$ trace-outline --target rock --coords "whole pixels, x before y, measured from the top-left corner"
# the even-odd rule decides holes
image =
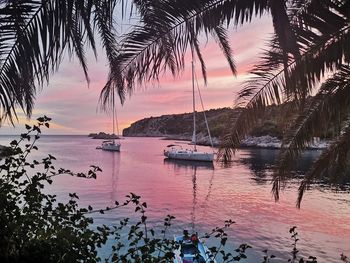
[[[282,142],[278,138],[271,136],[267,135],[265,136],[253,137],[249,137],[244,140],[240,146],[245,147],[264,148],[277,149],[281,148]],[[320,140],[319,138],[314,138],[314,142],[309,145],[308,149],[313,150],[324,149],[328,147],[330,145],[331,141]]]
[[[87,136],[92,137],[92,139],[118,139],[119,137],[117,135],[113,134],[109,134],[102,132],[97,133],[99,134],[95,133],[91,133]]]
[[[281,148],[281,142],[278,138],[270,136],[271,135],[264,135],[266,136],[254,137],[249,137],[244,140],[241,145],[243,147],[252,147],[265,148],[269,148],[276,149]]]
[[[130,127],[123,129],[123,136],[128,137],[160,137],[177,138],[181,137],[187,140],[192,137],[193,125],[193,113],[185,113],[181,114],[164,115],[157,117],[144,118],[131,124]],[[212,135],[212,137],[220,137],[224,131],[223,125],[228,122],[234,110],[227,108],[223,108],[219,109],[214,109],[206,111],[206,115]],[[207,131],[203,112],[197,112],[196,116],[196,120],[197,135],[204,134],[207,136]]]

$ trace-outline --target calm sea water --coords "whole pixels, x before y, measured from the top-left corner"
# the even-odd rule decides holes
[[[336,192],[321,185],[315,185],[306,194],[300,210],[295,208],[298,181],[291,183],[283,193],[280,200],[277,204],[271,195],[270,170],[277,153],[275,150],[261,149],[245,149],[238,152],[231,167],[225,168],[217,164],[212,166],[183,162],[172,162],[164,159],[163,150],[167,144],[172,143],[158,138],[123,138],[120,153],[113,153],[95,149],[102,142],[83,136],[43,136],[38,143],[39,151],[33,154],[32,158],[44,157],[49,153],[57,157],[56,168],[63,167],[77,171],[87,171],[90,165],[99,165],[103,170],[96,180],[79,179],[68,176],[57,178],[47,191],[57,194],[60,200],[67,200],[68,193],[77,193],[83,206],[92,205],[95,209],[113,205],[115,200],[123,201],[128,193],[133,192],[142,196],[142,200],[148,203],[147,215],[151,225],[161,227],[163,218],[168,214],[176,216],[169,234],[180,233],[185,229],[206,233],[216,226],[222,226],[227,218],[237,222],[228,230],[229,238],[228,249],[232,249],[242,243],[247,243],[253,247],[248,254],[248,262],[262,262],[262,250],[267,249],[278,258],[271,262],[286,262],[291,257],[292,243],[289,232],[289,227],[298,226],[299,238],[298,247],[302,254],[316,256],[319,262],[340,262],[340,253],[350,256],[350,195],[348,190]],[[104,214],[94,214],[96,224],[116,224],[121,217],[130,217],[135,220],[135,215],[125,208]],[[309,164],[320,153],[314,150],[305,154],[300,169]],[[6,144],[14,138],[10,136],[0,136],[0,144]],[[105,249],[100,252],[102,256],[109,254],[109,250]],[[208,241],[209,245],[214,245],[213,241]]]

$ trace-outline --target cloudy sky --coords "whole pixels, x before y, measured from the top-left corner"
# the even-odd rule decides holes
[[[112,133],[112,119],[106,113],[99,111],[98,104],[99,94],[107,78],[108,68],[102,49],[97,59],[88,51],[89,73],[91,81],[89,88],[86,82],[82,71],[77,60],[65,59],[58,70],[51,79],[49,85],[38,92],[32,117],[32,121],[26,119],[23,114],[19,114],[19,123],[14,127],[5,124],[0,130],[0,134],[18,134],[23,131],[24,123],[30,123],[39,116],[46,115],[52,118],[51,127],[45,134],[85,134],[102,131]],[[260,51],[265,48],[265,44],[273,32],[271,18],[266,16],[259,19],[254,19],[253,23],[229,31],[230,40],[238,70],[237,76],[233,76],[219,47],[213,40],[205,41],[201,45],[204,58],[207,66],[208,80],[207,86],[203,85],[199,64],[196,71],[204,103],[206,109],[232,107],[235,96],[240,87],[240,83],[249,77],[247,71],[258,61]],[[191,82],[191,57],[187,59],[185,72],[175,79],[169,75],[162,76],[160,83],[141,90],[136,90],[131,97],[128,97],[124,105],[117,104],[118,123],[120,131],[139,119],[167,114],[188,112],[192,111]]]

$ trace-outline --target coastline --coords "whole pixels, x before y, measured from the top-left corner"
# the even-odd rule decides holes
[[[241,144],[240,148],[251,148],[272,149],[280,149],[282,144],[281,140],[275,137],[268,135],[263,136],[250,136],[245,139]],[[163,140],[169,140],[186,141],[190,143],[191,141],[190,136],[180,135],[155,135],[140,134],[132,136],[124,136],[127,137],[159,137]],[[308,146],[307,150],[322,150],[327,148],[332,142],[328,140],[322,140],[315,138],[314,142]],[[197,144],[204,146],[211,146],[209,139],[206,137],[198,136]],[[218,147],[220,145],[218,137],[212,138],[214,147]]]

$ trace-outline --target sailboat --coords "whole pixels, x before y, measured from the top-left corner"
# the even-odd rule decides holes
[[[191,149],[183,149],[181,146],[177,145],[171,144],[166,147],[169,149],[164,150],[164,155],[168,158],[173,159],[193,161],[200,161],[213,162],[214,157],[214,153],[212,152],[202,152],[197,150],[196,143],[197,145],[196,136],[196,115],[195,100],[194,77],[194,65],[192,60],[192,85],[193,107],[193,133],[192,140],[193,148]],[[210,139],[211,140],[210,134],[206,117],[205,118],[206,124],[208,131]]]
[[[113,112],[113,135],[112,133],[113,139],[111,140],[107,140],[102,142],[101,149],[107,151],[114,151],[112,152],[118,151],[119,153],[121,144],[115,140],[114,136],[115,134],[115,108],[114,91],[112,96]],[[117,123],[118,136],[119,136],[119,132],[118,125]]]

